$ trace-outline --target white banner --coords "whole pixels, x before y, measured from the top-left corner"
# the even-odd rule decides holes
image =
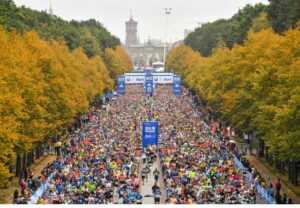
[[[145,76],[133,76],[125,75],[125,83],[131,83],[133,84],[142,83],[140,84],[145,83]]]
[[[172,84],[173,82],[173,75],[159,75],[153,74],[153,83],[158,84]],[[145,82],[145,76],[137,75],[132,75],[126,74],[125,77],[125,83],[132,84],[144,84]]]
[[[157,84],[172,84],[173,82],[173,76],[155,76],[154,74],[153,78],[153,82]]]

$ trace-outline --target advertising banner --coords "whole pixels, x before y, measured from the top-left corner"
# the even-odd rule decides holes
[[[179,76],[174,76],[173,79],[173,93],[178,96],[182,95],[181,94],[181,77]]]
[[[150,145],[158,145],[158,133],[159,135],[158,128],[158,122],[148,122],[144,121],[142,124],[142,144],[143,150],[144,152],[144,147],[146,147]]]
[[[174,74],[172,73],[135,73],[125,73],[125,83],[132,84],[145,84],[145,76],[152,75],[153,77],[153,83],[160,84],[172,84],[173,82],[173,78]]]
[[[117,88],[118,94],[125,94],[125,76],[119,76],[118,79],[118,83]]]
[[[125,83],[134,84],[144,84],[145,82],[145,76],[137,75],[139,76],[135,75],[126,75],[125,78]]]
[[[173,76],[167,75],[153,75],[153,82],[157,84],[172,84],[173,82]]]
[[[153,76],[150,74],[149,74],[145,76],[145,93],[148,94],[153,94]]]

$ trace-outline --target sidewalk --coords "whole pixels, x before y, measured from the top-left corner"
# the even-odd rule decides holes
[[[6,204],[11,204],[13,199],[13,194],[16,189],[18,189],[20,192],[19,179],[18,177],[14,177],[13,179],[14,180],[10,182],[7,189],[0,189],[0,205],[1,203]],[[48,163],[52,163],[56,158],[56,156],[54,155],[45,155],[36,160],[34,164],[33,164],[29,167],[32,171],[35,179],[38,176],[43,169],[43,168],[47,166]]]
[[[152,186],[154,185],[155,181],[153,174],[153,172],[155,169],[156,167],[160,172],[160,177],[158,181],[158,185],[160,188],[162,195],[160,200],[160,204],[164,204],[165,202],[166,196],[165,187],[163,183],[161,169],[159,163],[159,159],[157,159],[153,164],[151,167],[151,174],[148,175],[148,180],[147,182],[145,178],[145,184],[141,186],[141,193],[143,197],[143,199],[142,203],[145,204],[154,204],[154,200],[152,190]],[[142,182],[141,183],[142,185]],[[148,197],[145,197],[146,196]]]
[[[276,177],[265,164],[263,164],[256,156],[250,155],[248,155],[246,156],[252,166],[253,164],[255,168],[256,168],[265,180],[267,180],[269,177],[273,183]],[[291,197],[295,205],[296,204],[300,204],[300,199],[289,187],[285,185],[283,181],[281,181],[282,187],[281,186],[281,191],[282,193],[286,193],[288,197]]]

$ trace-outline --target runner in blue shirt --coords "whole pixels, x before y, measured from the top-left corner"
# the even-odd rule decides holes
[[[138,193],[136,196],[136,200],[137,204],[142,204],[142,198],[143,198],[141,194]]]
[[[154,192],[154,203],[156,204],[160,204],[160,201],[161,193],[160,189],[156,189]]]

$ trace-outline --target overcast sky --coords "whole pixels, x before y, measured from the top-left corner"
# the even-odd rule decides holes
[[[229,18],[238,11],[239,8],[243,8],[248,3],[253,4],[261,2],[267,4],[269,0],[14,0],[17,5],[24,5],[33,9],[42,10],[48,9],[51,1],[54,14],[68,20],[74,19],[77,20],[85,20],[93,18],[99,21],[111,32],[120,38],[123,43],[125,36],[125,22],[130,18],[130,10],[132,10],[134,20],[138,21],[138,34],[142,43],[150,37],[152,39],[164,39],[165,8],[172,8],[172,12],[168,19],[167,41],[173,42],[184,38],[184,29],[192,29],[196,27],[198,22],[210,22],[220,18]]]

